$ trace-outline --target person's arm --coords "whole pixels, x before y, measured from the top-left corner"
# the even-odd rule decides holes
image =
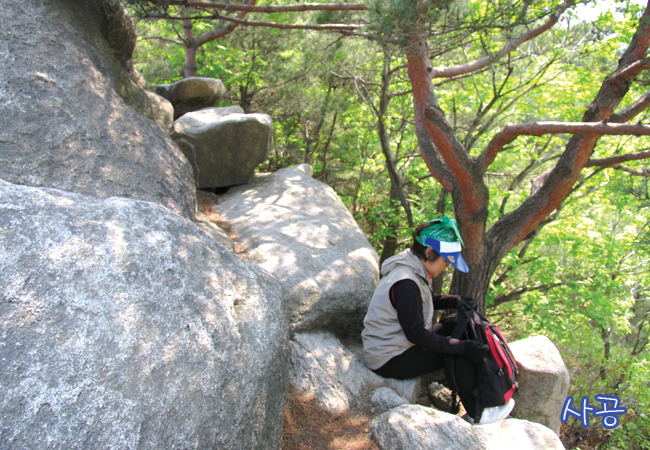
[[[455,309],[459,300],[460,296],[456,295],[441,295],[433,294],[433,303],[435,310],[451,309]]]
[[[428,350],[434,351],[438,353],[457,354],[462,354],[465,350],[465,341],[451,338],[434,333],[425,328],[420,290],[416,282],[412,280],[406,279],[394,284],[391,288],[389,293],[391,302],[397,311],[398,319],[407,339],[411,342]],[[455,297],[453,296],[439,296],[442,297]],[[456,299],[454,299],[454,308],[455,304]]]

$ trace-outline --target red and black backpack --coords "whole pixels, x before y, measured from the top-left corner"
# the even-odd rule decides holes
[[[518,373],[515,359],[502,333],[496,325],[490,323],[485,316],[477,312],[475,301],[467,302],[463,300],[458,302],[455,327],[451,338],[473,340],[489,346],[490,350],[482,362],[478,364],[472,362],[460,355],[449,355],[445,367],[445,377],[453,393],[454,403],[451,410],[454,414],[458,412],[457,397],[459,396],[469,416],[473,418],[475,422],[479,421],[484,408],[504,405],[509,401],[518,387],[516,379]]]

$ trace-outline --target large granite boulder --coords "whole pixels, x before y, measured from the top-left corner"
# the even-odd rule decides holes
[[[490,424],[473,426],[457,416],[430,408],[417,405],[404,405],[390,410],[374,419],[371,425],[371,433],[380,450],[468,450],[540,450],[565,449],[555,433],[542,425],[521,420],[509,419]]]
[[[240,106],[221,108],[206,108],[198,111],[187,113],[174,122],[171,135],[192,165],[197,188],[210,188],[225,187],[244,184],[250,181],[258,165],[267,160],[270,154],[273,126],[270,116],[263,114],[244,114]]]
[[[368,369],[361,360],[362,347],[353,348],[343,345],[339,339],[327,332],[308,332],[306,333],[296,333],[291,342],[291,359],[290,382],[298,394],[306,394],[315,399],[322,408],[333,414],[340,414],[353,410],[365,410],[369,408],[381,412],[404,403],[415,403],[418,399],[421,387],[418,379],[400,380],[383,378]]]
[[[559,434],[560,428],[560,414],[570,386],[570,377],[569,372],[559,352],[553,343],[546,337],[540,335],[517,341],[510,344],[511,349],[516,360],[519,372],[518,379],[519,389],[514,396],[516,406],[512,414],[515,417],[543,424]]]
[[[258,174],[250,184],[230,189],[215,208],[222,218],[232,226],[246,257],[275,275],[285,288],[292,330],[326,329],[338,334],[359,336],[363,326],[363,319],[378,279],[378,257],[350,213],[335,192],[325,184],[313,179],[311,166],[304,164],[268,174]]]
[[[122,198],[97,199],[55,190],[0,183],[0,376],[2,388],[0,392],[0,448],[43,449],[135,448],[146,449],[279,449],[289,366],[288,326],[283,313],[281,287],[272,276],[221,246],[191,222],[156,204]]]
[[[209,107],[213,107],[222,99],[225,92],[225,88],[221,80],[205,77],[188,77],[170,84],[159,85],[154,88],[154,92],[170,101],[174,109],[174,120],[175,120],[187,113]]]
[[[193,217],[196,208],[195,187],[191,166],[163,127],[133,108],[155,117],[169,102],[141,88],[122,66],[129,45],[113,44],[117,50],[111,48],[102,32],[110,34],[105,25],[107,4],[116,2],[96,0],[3,0],[0,4],[0,178],[18,184],[55,188],[101,198],[119,196],[151,201],[165,206],[186,217]]]
[[[173,122],[173,108],[170,102],[162,97],[145,89],[146,83],[142,76],[134,68],[133,54],[137,41],[137,33],[133,19],[119,0],[91,0],[92,11],[98,12],[97,21],[102,35],[108,44],[123,71],[116,70],[114,74],[117,80],[116,87],[118,93],[126,104],[142,114],[150,118],[160,125],[165,130],[169,130]]]

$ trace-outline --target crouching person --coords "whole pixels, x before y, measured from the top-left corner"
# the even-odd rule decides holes
[[[446,355],[452,354],[463,355],[463,370],[475,372],[473,364],[481,362],[488,352],[490,347],[474,341],[453,339],[449,336],[453,330],[453,323],[433,323],[434,310],[457,308],[457,303],[470,300],[454,295],[436,295],[432,293],[430,278],[439,276],[450,264],[465,274],[469,269],[461,254],[462,240],[455,221],[447,216],[421,225],[414,230],[412,247],[388,259],[382,264],[381,271],[382,278],[375,290],[366,315],[362,335],[366,365],[382,377],[402,379],[414,378],[444,368]],[[515,404],[511,403],[502,406],[484,409],[480,423],[494,422],[508,416]],[[476,383],[471,375],[466,382]]]

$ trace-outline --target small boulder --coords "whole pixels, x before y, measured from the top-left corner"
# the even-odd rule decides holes
[[[420,390],[419,379],[401,380],[383,378],[368,369],[357,356],[361,349],[356,352],[346,347],[332,334],[324,332],[311,332],[309,333],[296,333],[291,343],[291,359],[290,382],[298,394],[311,394],[324,409],[334,414],[340,414],[353,409],[362,409],[373,405],[382,412],[390,406],[416,401]],[[388,389],[392,394],[386,395]],[[380,388],[385,389],[377,393]]]
[[[154,92],[162,96],[171,102],[174,108],[174,118],[175,120],[189,112],[196,111],[208,107],[213,107],[222,99],[225,92],[225,88],[221,80],[205,77],[189,77],[180,80],[168,85],[160,85],[154,88]]]
[[[245,184],[253,177],[256,167],[268,159],[270,153],[273,125],[270,116],[263,114],[243,114],[240,106],[221,108],[207,108],[186,114],[174,122],[171,135],[185,155],[193,167],[196,184],[198,189],[225,187]]]
[[[546,337],[541,335],[528,338],[511,343],[510,347],[515,357],[519,372],[517,380],[519,384],[519,389],[514,396],[516,406],[512,414],[515,417],[542,424],[559,434],[560,428],[560,414],[570,386],[570,379],[569,372],[559,352],[553,343]]]
[[[377,254],[352,216],[335,192],[327,185],[312,178],[311,166],[304,164],[268,174],[257,175],[251,183],[230,189],[215,208],[222,218],[230,224],[248,260],[254,262],[273,274],[284,286],[291,327],[294,331],[317,329],[326,329],[340,335],[353,335],[358,337],[363,327],[363,319],[379,277]]]
[[[472,425],[457,416],[430,408],[417,405],[404,405],[393,409],[375,418],[371,425],[371,436],[381,450],[435,450],[439,449],[452,450],[522,450],[559,450],[564,448],[559,438],[549,429],[540,424],[514,419],[502,420],[495,423],[483,425]]]
[[[436,382],[434,382],[429,385],[428,390],[428,396],[432,403],[437,409],[448,412],[452,410],[453,401],[453,397],[452,393],[449,389],[442,385]]]
[[[384,412],[399,406],[409,403],[405,398],[396,393],[393,389],[386,387],[380,387],[372,394],[371,401],[375,409],[379,412]]]

